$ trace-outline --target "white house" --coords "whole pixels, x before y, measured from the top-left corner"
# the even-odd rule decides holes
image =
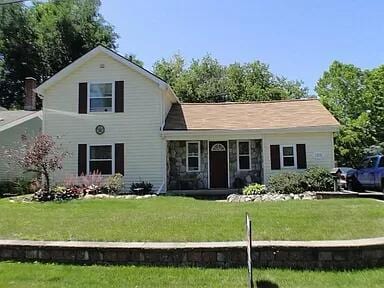
[[[72,155],[65,160],[63,170],[55,175],[55,181],[61,181],[66,177],[90,173],[97,170],[106,175],[122,173],[126,184],[139,181],[150,181],[157,191],[204,189],[229,189],[243,182],[267,182],[270,175],[283,171],[301,170],[311,166],[334,167],[333,134],[340,125],[318,100],[306,100],[246,103],[188,104],[180,102],[168,84],[158,77],[105,47],[98,46],[40,85],[36,90],[43,100],[43,131],[53,136]]]

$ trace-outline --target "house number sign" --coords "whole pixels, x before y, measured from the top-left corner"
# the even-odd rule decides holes
[[[97,125],[95,129],[95,132],[99,135],[100,135],[104,134],[105,130],[105,127],[102,125]]]

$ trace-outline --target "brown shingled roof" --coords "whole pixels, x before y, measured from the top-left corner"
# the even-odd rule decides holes
[[[244,103],[207,103],[173,104],[166,120],[164,130],[236,130],[259,129],[276,129],[297,128],[320,127],[328,126],[333,128],[339,125],[337,121],[325,107],[317,99],[311,100],[297,100]]]

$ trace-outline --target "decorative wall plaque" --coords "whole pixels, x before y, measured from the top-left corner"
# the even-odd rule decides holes
[[[95,132],[99,135],[100,135],[104,134],[105,130],[105,127],[102,125],[97,125],[95,129]]]

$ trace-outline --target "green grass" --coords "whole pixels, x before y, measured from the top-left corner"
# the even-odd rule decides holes
[[[2,262],[0,266],[0,287],[17,288],[37,287],[42,288],[71,287],[106,287],[110,288],[117,287],[153,288],[172,287],[222,288],[247,287],[246,283],[247,275],[245,269],[214,269],[180,268],[141,267],[127,266],[83,266],[63,265],[18,263]],[[376,269],[344,272],[304,271],[297,271],[277,269],[254,269],[254,282],[261,281],[268,281],[278,286],[261,286],[255,285],[255,287],[301,288],[308,287],[316,288],[331,287],[343,287],[366,288],[383,287],[384,269]]]
[[[384,202],[367,199],[342,199],[314,201],[300,201],[249,203],[227,203],[172,197],[159,197],[154,199],[132,200],[81,200],[62,203],[12,203],[5,199],[0,200],[0,239],[63,240],[129,241],[220,241],[244,239],[244,212],[249,212],[253,221],[254,239],[271,240],[304,240],[349,239],[384,236]]]

